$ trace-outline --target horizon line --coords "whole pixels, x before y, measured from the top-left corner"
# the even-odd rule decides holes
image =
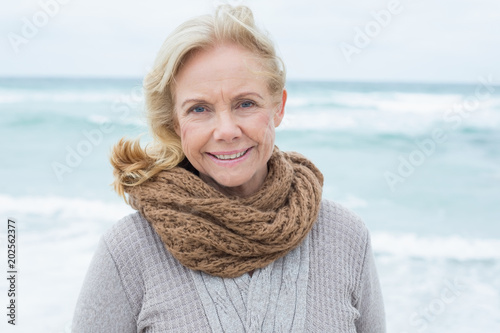
[[[392,84],[415,85],[455,85],[460,86],[477,84],[477,81],[471,81],[467,82],[463,81],[458,82],[444,81],[432,81],[410,80],[405,81],[401,80],[371,80],[367,79],[363,80],[345,79],[340,78],[334,79],[325,79],[320,78],[316,79],[310,78],[288,78],[285,82],[320,83],[334,83],[357,84]],[[128,80],[138,80],[142,81],[144,77],[136,76],[77,76],[79,75],[71,76],[46,76],[36,75],[30,76],[26,75],[12,76],[6,76],[0,75],[0,80],[7,80],[11,79],[16,80],[81,80]],[[494,83],[493,86],[500,86],[500,82],[498,83]]]

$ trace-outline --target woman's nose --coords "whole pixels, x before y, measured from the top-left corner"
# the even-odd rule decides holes
[[[241,137],[242,133],[240,126],[231,111],[218,112],[216,118],[216,122],[214,132],[214,139],[218,141],[222,141],[231,142],[240,137]]]

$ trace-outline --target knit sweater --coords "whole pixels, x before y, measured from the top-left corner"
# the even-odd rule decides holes
[[[368,232],[361,220],[345,208],[333,202],[323,200],[317,221],[304,242],[296,249],[267,267],[234,279],[212,277],[200,272],[195,272],[182,266],[165,248],[159,237],[144,218],[138,213],[125,217],[112,227],[102,238],[90,266],[75,310],[72,332],[79,333],[108,332],[112,333],[145,332],[290,332],[361,332],[380,333],[385,332],[385,323],[383,303]],[[292,293],[279,291],[293,284]],[[293,328],[283,329],[286,319]],[[296,272],[289,275],[285,271]]]

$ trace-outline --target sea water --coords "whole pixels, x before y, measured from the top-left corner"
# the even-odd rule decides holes
[[[500,86],[491,84],[491,78],[485,77],[467,85],[321,82],[287,82],[288,98],[285,118],[277,131],[276,142],[280,149],[298,151],[313,161],[325,175],[323,196],[347,206],[362,218],[370,231],[385,303],[388,332],[500,332]],[[18,319],[15,331],[7,322],[5,314],[1,313],[2,332],[69,332],[73,310],[89,263],[101,235],[115,222],[133,211],[111,190],[112,170],[108,161],[111,147],[122,137],[134,138],[148,131],[143,108],[143,96],[140,79],[0,79],[0,141],[1,153],[0,204],[2,261],[6,261],[6,217],[15,217],[18,227]],[[7,302],[7,281],[3,277],[0,281],[1,298]],[[146,133],[143,142],[150,140]]]

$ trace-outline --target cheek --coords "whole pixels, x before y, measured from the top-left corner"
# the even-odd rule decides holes
[[[178,133],[182,141],[184,141],[189,140],[193,133],[196,133],[196,129],[192,122],[187,119],[181,119],[179,120],[178,129]]]
[[[265,127],[259,134],[260,141],[264,144],[271,144],[273,143],[275,138],[275,134],[274,127],[270,126],[269,127]]]
[[[199,132],[189,123],[183,123],[179,125],[179,129],[181,141],[182,146],[185,151],[185,153],[190,153],[187,148],[192,148],[198,140],[197,135]]]
[[[207,126],[205,126],[201,123],[196,122],[192,121],[181,121],[179,128],[180,135],[182,148],[185,154],[192,157],[198,158],[201,153],[202,149],[206,144],[209,140],[210,134],[207,130]]]
[[[189,134],[191,131],[189,126],[183,125],[184,126],[180,126],[180,134],[181,140],[182,142],[186,142],[190,136]]]
[[[274,141],[275,135],[275,129],[274,125],[273,120],[269,115],[262,115],[261,119],[260,119],[256,125],[256,128],[258,128],[258,130],[256,134],[260,141],[264,143],[268,143],[270,141]]]

